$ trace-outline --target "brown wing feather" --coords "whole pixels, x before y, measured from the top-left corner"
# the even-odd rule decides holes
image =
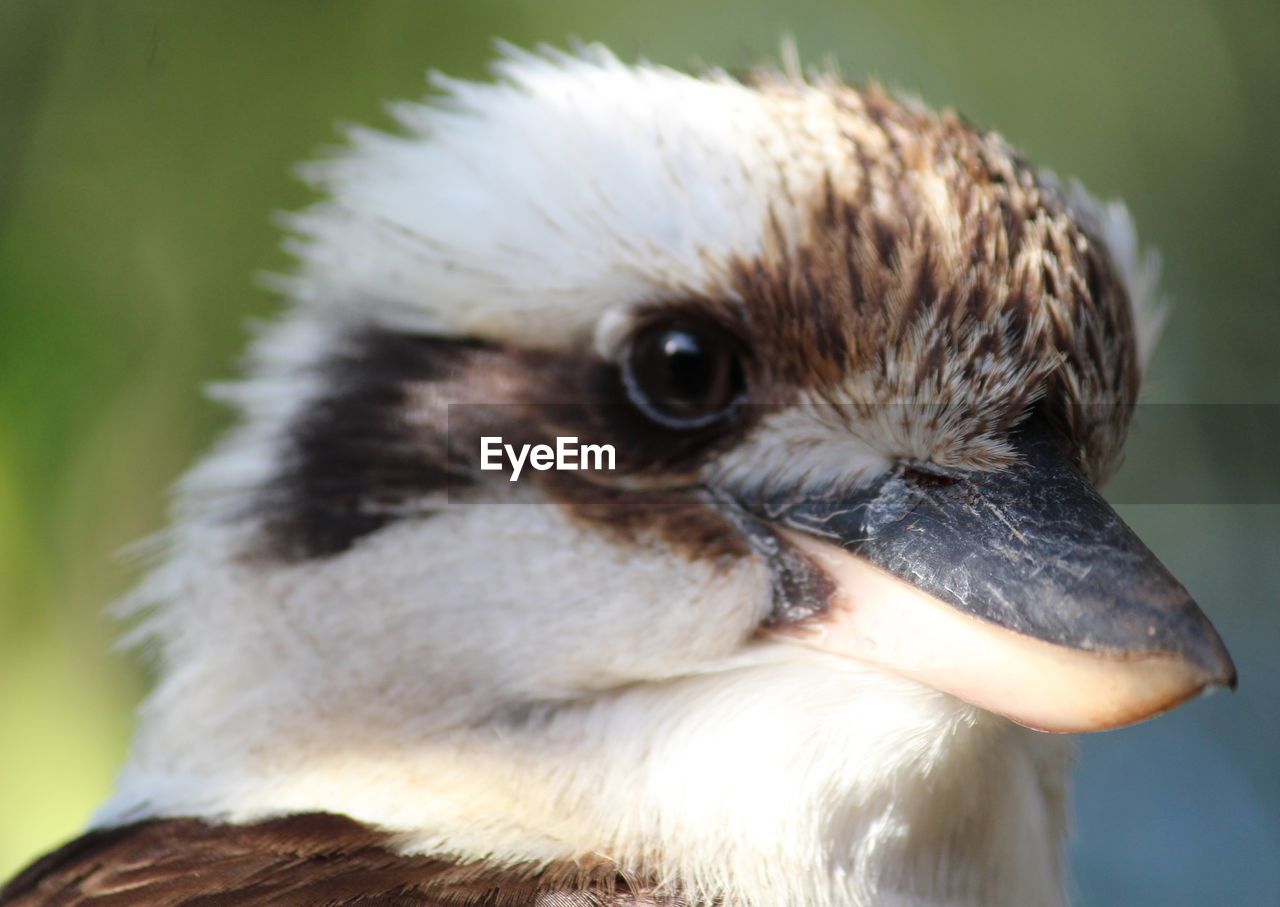
[[[482,863],[461,864],[433,857],[398,855],[391,847],[392,835],[341,816],[313,812],[246,825],[213,824],[196,819],[160,819],[88,833],[37,861],[0,889],[0,907],[237,907],[250,904],[277,907],[588,907],[687,907],[683,897],[662,895],[619,875],[611,866],[566,864],[539,868],[502,868]]]

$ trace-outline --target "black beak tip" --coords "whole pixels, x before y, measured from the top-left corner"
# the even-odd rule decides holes
[[[1234,692],[1238,685],[1238,671],[1226,646],[1219,635],[1205,617],[1201,616],[1203,623],[1203,631],[1191,657],[1204,672],[1207,679],[1206,689],[1224,687]]]

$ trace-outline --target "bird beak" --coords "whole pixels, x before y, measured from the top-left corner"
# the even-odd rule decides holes
[[[935,474],[900,468],[869,487],[838,495],[774,495],[751,509],[790,544],[792,571],[797,550],[822,581],[791,582],[788,587],[823,591],[821,606],[780,611],[766,632],[884,667],[1035,729],[1053,732],[1081,732],[1113,728],[1152,717],[1205,690],[1236,683],[1236,669],[1218,634],[1187,592],[1094,489],[1047,426],[1033,423],[1015,438],[1022,462],[1003,471]]]

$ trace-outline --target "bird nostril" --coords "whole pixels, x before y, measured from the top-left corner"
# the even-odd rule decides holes
[[[953,485],[957,481],[955,477],[949,475],[927,471],[918,467],[908,467],[903,470],[902,478],[914,485],[922,487],[943,487]]]

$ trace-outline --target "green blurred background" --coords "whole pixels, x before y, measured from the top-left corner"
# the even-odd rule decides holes
[[[110,788],[146,678],[128,657],[111,652],[114,629],[102,609],[137,576],[121,547],[163,526],[166,489],[229,418],[200,395],[202,383],[229,375],[249,319],[271,314],[273,303],[254,275],[287,267],[270,214],[309,201],[289,166],[335,140],[336,121],[387,123],[382,100],[423,95],[425,68],[483,79],[495,35],[523,45],[579,38],[604,41],[620,54],[684,66],[702,61],[740,68],[775,54],[781,35],[793,34],[807,62],[833,57],[851,79],[875,77],[1000,130],[1038,162],[1083,179],[1097,194],[1126,197],[1147,241],[1164,250],[1166,291],[1176,306],[1153,370],[1148,398],[1165,402],[1280,404],[1280,64],[1280,4],[1177,1],[1145,3],[759,2],[339,2],[163,2],[2,0],[0,9],[0,877],[79,829]],[[1145,441],[1140,425],[1115,491],[1123,512],[1214,617],[1242,669],[1240,693],[1196,702],[1155,723],[1085,739],[1075,798],[1078,832],[1072,855],[1081,903],[1139,905],[1280,905],[1280,514],[1276,447],[1241,465],[1246,432],[1229,410],[1226,419],[1183,418],[1174,436]],[[1151,475],[1210,489],[1193,503],[1141,503]],[[1276,430],[1274,407],[1250,409],[1254,429]],[[1216,501],[1219,476],[1249,479]]]

